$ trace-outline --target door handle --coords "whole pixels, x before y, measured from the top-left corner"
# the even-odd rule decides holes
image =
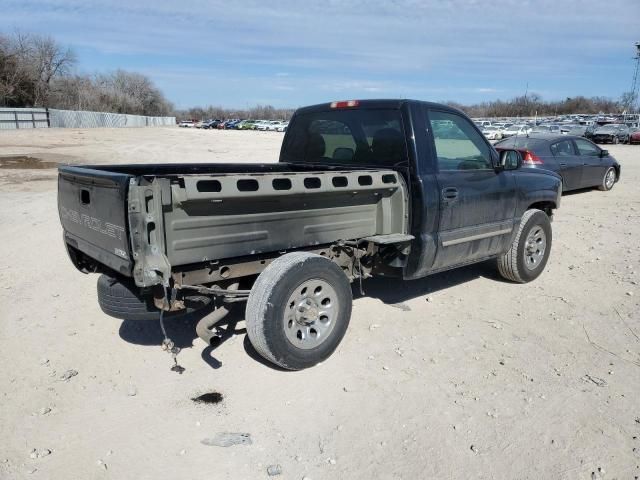
[[[560,163],[560,166],[564,166],[563,167],[568,165],[565,163]]]
[[[458,189],[454,187],[447,187],[442,190],[442,198],[445,200],[453,200],[457,198],[459,193]]]

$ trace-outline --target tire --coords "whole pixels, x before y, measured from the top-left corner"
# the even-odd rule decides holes
[[[613,144],[617,145],[619,142],[619,140],[617,136],[615,136],[614,138],[613,136],[612,144]]]
[[[598,189],[602,191],[608,191],[612,189],[617,179],[617,173],[614,167],[609,167],[605,172],[602,179],[600,184],[598,185]]]
[[[102,274],[99,278],[97,284],[98,301],[101,309],[106,314],[115,318],[126,320],[159,320],[160,310],[154,306],[152,295],[140,295],[140,289],[129,279],[117,278]],[[172,312],[165,312],[164,318],[178,317],[195,311],[206,306],[210,303],[210,298],[205,296],[194,296],[184,300],[187,307],[183,310]]]
[[[285,369],[299,370],[311,367],[325,360],[335,351],[345,334],[350,320],[352,305],[351,285],[341,268],[323,256],[305,252],[293,252],[276,259],[258,277],[251,291],[246,308],[246,320],[248,337],[256,351],[267,360]]]
[[[497,267],[501,276],[508,280],[519,283],[526,283],[534,280],[542,273],[548,260],[552,243],[552,232],[549,218],[542,210],[530,209],[525,212],[521,219],[520,226],[515,238],[509,250],[497,259]],[[531,246],[531,251],[526,247]]]

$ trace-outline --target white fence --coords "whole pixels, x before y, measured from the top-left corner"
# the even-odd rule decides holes
[[[155,117],[99,112],[75,111],[52,109],[42,109],[30,108],[22,109],[0,108],[0,129],[50,128],[113,128],[134,127],[167,126],[176,124],[175,117]]]

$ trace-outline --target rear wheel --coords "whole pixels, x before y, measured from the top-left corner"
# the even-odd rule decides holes
[[[608,191],[612,189],[615,183],[617,178],[617,174],[615,168],[609,167],[606,171],[603,177],[600,185],[598,185],[598,189],[602,191]]]
[[[498,272],[506,279],[520,283],[526,283],[535,279],[542,273],[548,260],[552,242],[552,233],[549,218],[542,210],[532,209],[526,211],[522,218],[518,232],[509,250],[497,259]]]
[[[292,370],[299,370],[313,366],[329,357],[335,350],[344,336],[350,320],[352,301],[351,289],[348,279],[337,265],[322,256],[305,252],[294,252],[276,259],[260,274],[253,287],[248,300],[246,312],[247,332],[252,345],[261,356],[280,367]]]

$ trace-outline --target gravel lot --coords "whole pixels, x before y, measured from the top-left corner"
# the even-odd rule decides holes
[[[514,285],[499,280],[490,264],[480,264],[409,283],[369,280],[363,284],[369,297],[356,299],[350,329],[336,353],[324,364],[299,373],[274,370],[258,358],[247,341],[241,314],[233,336],[213,350],[194,337],[194,319],[173,320],[168,331],[183,349],[178,362],[187,369],[182,376],[170,371],[171,358],[158,347],[162,338],[157,323],[118,321],[101,313],[95,295],[96,276],[79,274],[65,256],[57,213],[55,169],[8,169],[0,157],[0,242],[4,258],[0,266],[0,358],[2,362],[0,424],[0,478],[110,478],[261,479],[281,467],[283,479],[343,479],[460,478],[634,479],[640,474],[640,250],[640,146],[610,146],[609,151],[622,163],[622,179],[610,193],[591,190],[566,195],[553,223],[553,251],[545,273],[531,285]],[[50,162],[99,163],[214,161],[277,161],[282,133],[144,129],[51,130],[0,132],[0,156],[27,156]],[[221,432],[250,433],[252,443],[225,447],[204,445]],[[214,404],[194,403],[191,398],[216,391],[223,400]]]

